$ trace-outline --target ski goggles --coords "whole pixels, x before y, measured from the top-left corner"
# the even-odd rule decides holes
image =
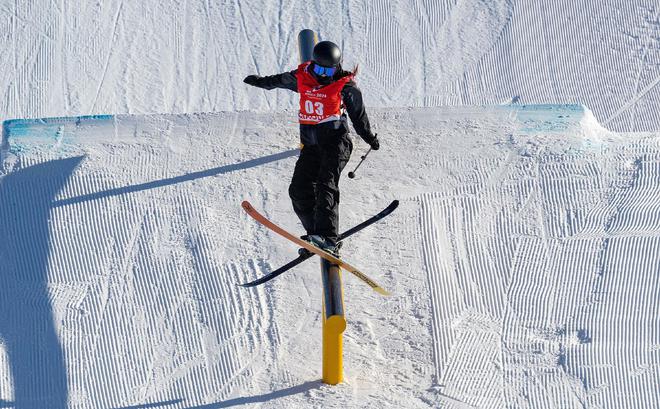
[[[336,67],[324,67],[317,64],[314,64],[313,70],[316,75],[323,76],[331,77],[335,74],[336,70]]]

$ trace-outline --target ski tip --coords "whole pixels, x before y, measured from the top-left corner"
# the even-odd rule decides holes
[[[256,286],[260,284],[261,282],[259,279],[254,281],[243,283],[234,283],[238,286],[245,288],[251,288]]]
[[[247,211],[252,211],[253,209],[252,205],[246,200],[241,203],[242,208]]]
[[[384,296],[391,296],[391,293],[387,291],[381,287],[375,287],[374,290],[380,294]]]
[[[399,207],[399,200],[395,199],[383,210],[383,213],[387,213],[388,214],[392,212]]]

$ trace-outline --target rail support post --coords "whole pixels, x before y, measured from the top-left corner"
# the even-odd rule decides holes
[[[343,333],[346,328],[346,321],[344,313],[343,297],[343,293],[340,268],[324,259],[321,259],[321,264],[323,287],[323,328],[322,332],[323,340],[323,356],[322,379],[324,383],[334,385],[341,383],[343,379]]]

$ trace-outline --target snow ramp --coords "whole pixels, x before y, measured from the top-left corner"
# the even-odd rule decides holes
[[[658,315],[660,224],[660,134],[615,134],[601,127],[587,108],[577,105],[428,108],[374,111],[371,116],[382,140],[382,149],[371,154],[354,179],[342,179],[341,225],[348,228],[396,198],[403,202],[396,213],[347,242],[342,253],[395,294],[385,300],[348,275],[344,278],[348,326],[344,349],[345,383],[334,388],[320,384],[321,300],[319,264],[309,261],[263,287],[247,290],[234,285],[255,278],[296,256],[295,247],[264,230],[243,214],[239,203],[246,199],[288,230],[301,232],[286,193],[297,154],[297,129],[292,113],[226,113],[187,115],[103,116],[6,121],[3,125],[0,223],[0,407],[33,408],[212,408],[259,405],[263,407],[446,407],[450,408],[565,407],[634,408],[659,406],[660,320]],[[351,169],[367,147],[356,139]]]

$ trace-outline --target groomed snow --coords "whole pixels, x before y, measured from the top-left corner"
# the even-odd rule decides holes
[[[344,257],[361,267],[395,295],[385,299],[351,276],[344,277],[348,325],[345,337],[345,383],[335,387],[320,384],[320,279],[317,262],[310,261],[265,286],[248,290],[234,285],[257,277],[295,256],[295,247],[266,231],[241,212],[240,200],[247,199],[283,227],[300,232],[286,193],[297,150],[297,130],[290,113],[128,116],[5,123],[4,177],[0,181],[0,252],[2,256],[0,390],[4,406],[64,408],[219,408],[245,404],[263,407],[588,407],[633,408],[658,406],[660,339],[657,297],[658,290],[659,218],[660,134],[618,135],[599,127],[582,106],[503,106],[378,110],[371,115],[388,132],[381,150],[371,155],[354,180],[342,180],[342,226],[350,226],[397,198],[403,203],[393,215],[347,242]],[[366,146],[357,141],[351,168]]]
[[[297,66],[297,32],[304,27],[313,29],[343,47],[346,66],[360,65],[359,83],[364,89],[369,107],[493,105],[513,100],[528,104],[578,103],[591,107],[597,119],[610,129],[627,132],[660,130],[660,9],[657,0],[542,0],[331,0],[317,1],[209,0],[143,1],[34,0],[0,2],[0,50],[0,115],[1,119],[113,114],[189,113],[245,110],[269,111],[295,107],[296,97],[287,91],[267,94],[246,87],[241,81],[247,74],[274,74]]]
[[[660,9],[657,0],[603,1],[444,0],[212,1],[37,0],[0,2],[0,119],[4,120],[0,156],[0,408],[33,409],[284,407],[531,408],[660,408],[660,319],[658,315],[660,230]],[[383,149],[370,155],[354,180],[342,180],[341,226],[356,224],[397,198],[403,203],[392,216],[349,240],[343,255],[395,294],[385,299],[349,275],[344,277],[348,324],[344,344],[345,382],[335,388],[321,384],[321,299],[318,261],[310,261],[263,287],[247,290],[234,285],[257,277],[296,256],[296,247],[264,230],[241,212],[240,202],[246,199],[285,228],[300,232],[286,192],[297,153],[296,96],[288,91],[263,92],[242,83],[245,74],[269,74],[292,69],[297,65],[296,34],[307,27],[342,45],[347,66],[361,65],[358,80]],[[351,169],[367,147],[357,140]]]

